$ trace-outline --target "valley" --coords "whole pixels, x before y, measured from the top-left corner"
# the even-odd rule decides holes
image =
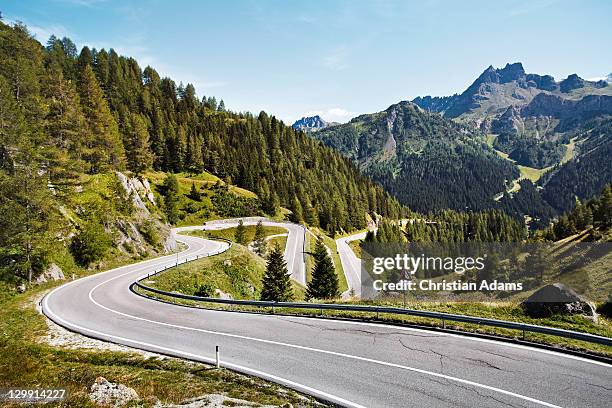
[[[319,24],[317,15],[276,15],[284,6],[249,5],[227,13],[241,29],[203,34],[218,22],[197,14],[181,17],[180,30],[190,27],[189,17],[199,18],[195,45],[186,51],[187,35],[168,48],[179,54],[165,59],[153,57],[167,39],[153,36],[113,37],[87,43],[84,27],[74,33],[74,41],[56,24],[57,36],[40,27],[0,16],[0,384],[18,387],[65,387],[69,396],[59,407],[137,406],[161,408],[237,406],[270,407],[514,406],[518,405],[604,407],[611,398],[607,383],[612,355],[612,75],[596,79],[528,73],[520,61],[486,69],[460,93],[407,98],[416,91],[437,92],[459,82],[416,73],[419,41],[403,35],[389,56],[383,52],[387,44],[374,35],[350,46],[325,32],[325,45],[278,49],[286,34],[291,38],[352,23],[353,4],[332,24]],[[428,253],[446,267],[423,264],[374,270],[371,264],[403,256],[425,260]],[[58,1],[55,7],[87,7],[102,13],[106,3]],[[366,21],[383,18],[391,26],[394,13],[379,6]],[[245,16],[266,24],[253,32],[239,23]],[[138,11],[125,29],[147,26]],[[368,71],[354,74],[363,55],[368,55]],[[353,96],[337,106],[335,101],[350,88]],[[481,53],[473,63],[501,60]],[[389,77],[414,89],[389,86]],[[374,89],[382,97],[362,102]],[[482,266],[466,265],[477,256]],[[386,289],[377,291],[373,277]]]

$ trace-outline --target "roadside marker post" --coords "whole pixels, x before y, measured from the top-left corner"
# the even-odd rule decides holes
[[[217,369],[220,368],[220,356],[219,347],[217,344],[216,349],[216,367]]]

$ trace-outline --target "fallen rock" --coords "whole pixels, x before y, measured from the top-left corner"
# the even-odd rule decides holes
[[[546,285],[535,292],[524,301],[521,304],[526,314],[532,317],[540,318],[549,317],[555,314],[560,314],[571,315],[580,314],[590,316],[595,316],[595,309],[593,305],[570,288],[559,282],[554,284]]]
[[[229,300],[233,300],[233,296],[231,294],[223,292],[223,291],[219,289],[215,289],[214,294],[216,298]]]
[[[103,377],[97,377],[94,383],[91,387],[89,395],[90,400],[99,405],[118,407],[120,407],[131,401],[139,399],[138,395],[135,390],[122,384],[118,384],[110,382]]]
[[[63,280],[65,279],[65,277],[62,270],[59,266],[54,263],[52,263],[43,273],[36,278],[36,282],[40,284],[40,283],[44,283],[50,280],[52,281]]]

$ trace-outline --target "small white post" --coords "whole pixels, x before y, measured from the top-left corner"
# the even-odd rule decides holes
[[[216,349],[216,368],[220,368],[220,358],[219,347],[217,344]]]

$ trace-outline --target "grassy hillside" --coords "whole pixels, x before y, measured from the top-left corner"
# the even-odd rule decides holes
[[[232,241],[235,241],[236,226],[229,228],[217,230],[212,230],[202,233],[199,231],[194,231],[191,235],[199,235],[217,237],[228,239]],[[283,234],[287,234],[288,232],[285,228],[273,226],[263,226],[264,235],[267,237],[273,235]],[[255,225],[249,225],[244,227],[245,229],[245,237],[247,243],[252,242],[254,239],[256,227]]]
[[[210,173],[204,171],[196,174],[184,173],[176,174],[179,186],[179,226],[188,225],[197,225],[211,219],[263,215],[260,201],[255,193],[227,183]],[[162,186],[167,174],[163,172],[149,172],[145,175],[150,179],[157,197],[163,202]],[[192,185],[196,188],[200,198],[196,199],[189,197]]]
[[[233,244],[231,248],[224,253],[184,264],[164,272],[154,277],[149,281],[144,281],[149,285],[167,291],[177,291],[181,293],[192,295],[197,294],[204,286],[205,292],[198,295],[216,297],[214,290],[218,289],[236,299],[259,299],[262,286],[262,281],[266,267],[266,261],[239,244]],[[292,281],[295,298],[302,301],[304,297],[304,288],[296,282]]]

